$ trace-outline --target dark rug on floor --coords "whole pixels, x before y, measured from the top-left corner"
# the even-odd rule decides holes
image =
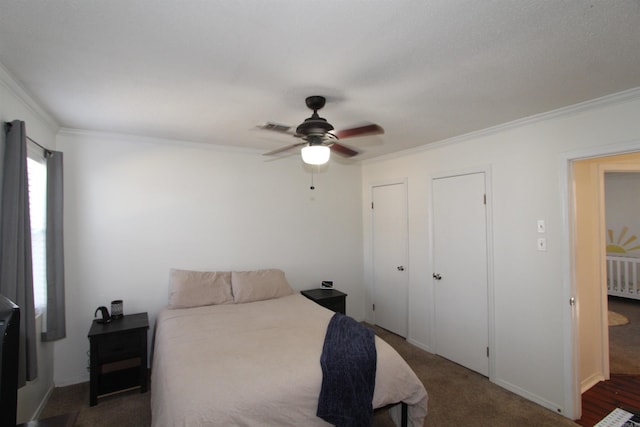
[[[635,300],[612,297],[608,297],[609,309],[626,316],[629,321],[626,325],[609,326],[610,373],[640,375],[640,300]]]

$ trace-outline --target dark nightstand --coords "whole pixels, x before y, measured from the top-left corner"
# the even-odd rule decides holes
[[[322,306],[338,313],[346,314],[346,298],[347,294],[334,289],[319,288],[309,290],[301,291],[301,294]]]
[[[109,323],[101,324],[94,320],[88,334],[90,342],[90,406],[96,405],[98,396],[136,387],[140,387],[142,393],[147,392],[148,382],[147,357],[147,332],[149,328],[148,313],[139,313],[124,316]]]

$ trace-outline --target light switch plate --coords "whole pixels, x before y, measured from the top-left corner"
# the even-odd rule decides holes
[[[538,238],[537,241],[537,250],[540,251],[546,251],[547,249],[547,245],[546,238]]]
[[[545,221],[541,219],[539,220],[537,220],[537,229],[538,233],[545,233],[546,229]]]

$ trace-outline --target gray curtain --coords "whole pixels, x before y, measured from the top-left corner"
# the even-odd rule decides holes
[[[46,254],[47,288],[46,331],[42,335],[43,341],[51,341],[66,337],[65,310],[64,258],[63,235],[63,153],[49,150],[46,154],[47,173]]]
[[[37,377],[37,367],[35,315],[33,291],[33,279],[31,249],[31,236],[28,191],[26,141],[25,123],[17,120],[5,125],[5,142],[2,189],[2,202],[0,216],[0,293],[15,302],[21,309],[19,349],[20,359],[18,375],[19,387]]]

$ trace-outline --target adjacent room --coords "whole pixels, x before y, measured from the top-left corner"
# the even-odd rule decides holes
[[[326,414],[323,388],[332,381],[324,368],[333,344],[350,356],[375,347],[374,370],[361,361],[349,362],[376,381],[356,387],[369,425],[456,426],[474,417],[478,426],[592,426],[615,410],[640,410],[640,400],[602,397],[602,389],[619,383],[623,394],[640,395],[637,330],[640,319],[640,224],[637,219],[640,157],[640,1],[401,1],[150,1],[0,0],[0,181],[0,297],[0,325],[16,323],[12,302],[19,306],[19,342],[0,345],[1,413],[14,412],[7,426],[51,418],[60,425],[186,426],[213,425],[342,425]],[[4,350],[18,348],[16,385],[7,385]],[[332,341],[329,331],[340,322],[351,338]],[[350,406],[342,394],[328,394],[334,405]]]

